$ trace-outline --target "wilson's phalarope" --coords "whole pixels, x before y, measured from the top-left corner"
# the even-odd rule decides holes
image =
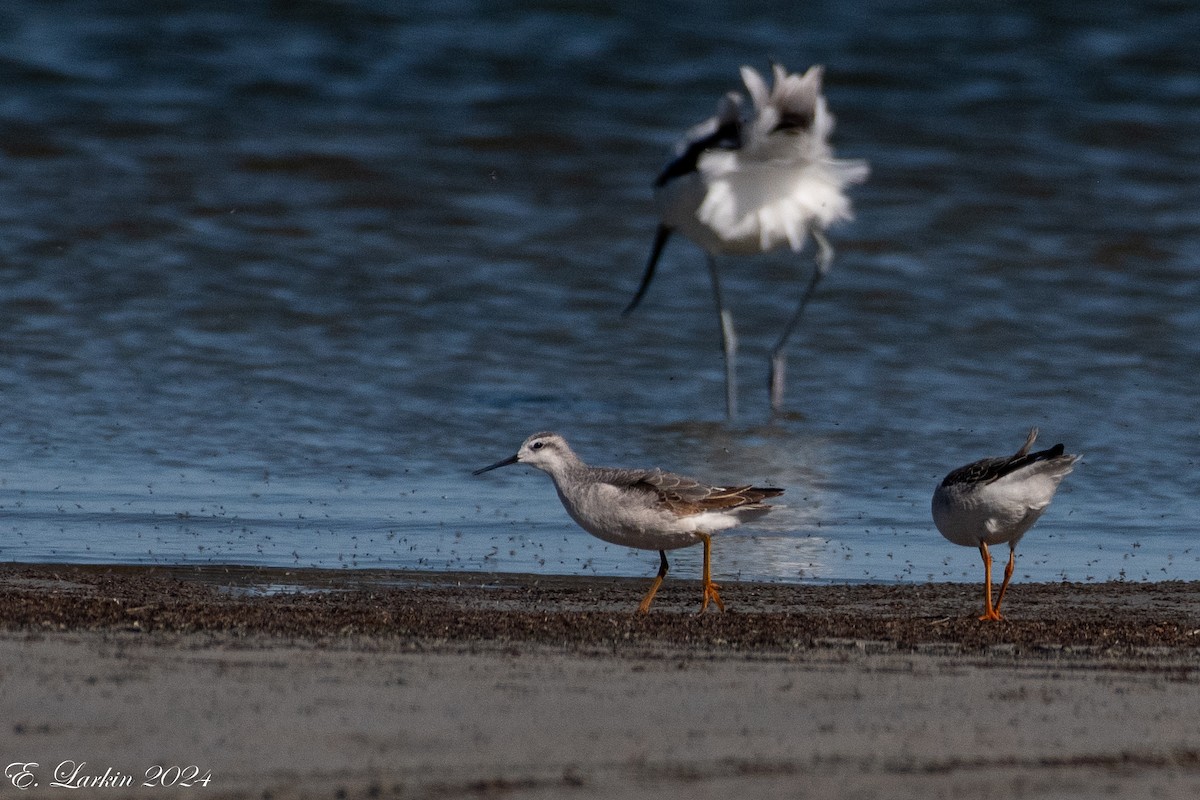
[[[703,543],[703,598],[700,612],[704,611],[711,599],[723,611],[724,606],[710,573],[711,534],[768,511],[771,507],[760,502],[783,493],[782,489],[747,486],[713,487],[683,476],[656,469],[649,470],[589,467],[574,453],[561,435],[544,431],[528,437],[515,455],[473,472],[474,476],[509,464],[526,464],[546,472],[553,480],[562,504],[575,522],[597,538],[616,545],[659,551],[661,568],[638,609],[646,614],[669,568],[665,551]]]
[[[936,489],[932,501],[932,513],[935,524],[944,537],[955,544],[979,548],[985,567],[985,605],[981,620],[1001,620],[1000,606],[1013,573],[1016,545],[1047,508],[1063,478],[1070,473],[1081,456],[1065,454],[1062,443],[1032,454],[1030,450],[1038,434],[1038,428],[1032,428],[1023,446],[1012,456],[983,459],[951,471]],[[988,546],[1008,542],[1010,553],[998,599],[992,604],[991,557]]]
[[[820,281],[830,268],[835,253],[823,231],[835,222],[852,219],[851,204],[844,191],[847,186],[865,181],[870,170],[864,161],[835,159],[828,141],[835,123],[821,91],[823,68],[815,65],[801,76],[775,64],[771,89],[757,71],[744,65],[740,72],[753,104],[753,116],[742,119],[742,95],[731,91],[719,102],[717,115],[693,128],[677,149],[677,156],[657,178],[655,186],[660,222],[641,284],[623,314],[629,314],[640,302],[652,279],[663,248],[676,229],[706,251],[709,272],[720,321],[725,363],[727,416],[735,418],[737,405],[736,370],[737,341],[732,316],[723,302],[715,256],[766,253],[785,245],[799,253],[810,233],[818,246],[815,272],[771,353],[770,396],[773,410],[782,409],[787,342]]]

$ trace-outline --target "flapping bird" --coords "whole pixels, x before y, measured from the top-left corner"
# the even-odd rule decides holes
[[[771,88],[754,68],[742,66],[741,75],[753,107],[743,116],[743,97],[732,91],[720,100],[716,115],[694,127],[677,148],[677,155],[658,176],[654,186],[660,222],[640,286],[623,314],[634,311],[651,283],[659,258],[670,236],[677,231],[704,248],[720,322],[726,373],[726,408],[729,419],[737,416],[736,354],[737,340],[732,315],[723,299],[716,260],[719,255],[753,255],[785,247],[799,253],[810,235],[817,245],[815,272],[771,352],[769,387],[772,410],[782,409],[785,384],[786,346],[820,280],[828,273],[835,253],[823,231],[835,223],[853,218],[846,187],[865,181],[870,170],[864,161],[835,159],[829,140],[835,123],[822,92],[823,67],[813,66],[801,76],[775,63]]]

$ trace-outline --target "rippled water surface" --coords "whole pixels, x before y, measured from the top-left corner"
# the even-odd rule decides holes
[[[1191,4],[1049,3],[1022,10],[953,3],[780,4],[490,3],[84,4],[15,0],[0,9],[0,384],[0,559],[388,567],[652,575],[655,555],[607,546],[574,528],[542,474],[516,467],[473,478],[468,472],[510,454],[533,430],[558,429],[593,463],[670,468],[716,482],[746,480],[787,487],[786,507],[717,541],[716,577],[793,581],[978,580],[978,553],[945,543],[930,522],[929,494],[950,467],[1017,449],[1030,425],[1086,457],[1019,551],[1018,579],[1200,579],[1197,393],[1200,373],[1200,15]],[[709,114],[744,62],[765,70],[772,58],[796,69],[823,62],[839,154],[871,162],[871,181],[853,191],[858,219],[830,233],[839,255],[792,345],[786,415],[771,420],[766,403],[766,352],[808,278],[811,260],[784,254],[721,263],[742,338],[742,417],[726,423],[717,328],[701,253],[685,241],[671,243],[645,304],[625,320],[618,315],[636,287],[655,225],[650,185],[680,132]],[[699,553],[680,552],[675,575],[696,575]]]

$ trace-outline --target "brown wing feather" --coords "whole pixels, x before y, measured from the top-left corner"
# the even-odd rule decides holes
[[[677,514],[691,515],[713,510],[729,509],[756,504],[765,499],[783,494],[783,490],[779,488],[746,486],[730,487],[714,487],[706,485],[687,477],[658,470],[646,472],[637,483],[655,491],[662,503]]]

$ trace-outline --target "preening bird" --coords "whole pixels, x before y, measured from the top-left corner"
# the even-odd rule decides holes
[[[945,538],[958,545],[978,548],[985,566],[985,592],[983,620],[1001,620],[1000,606],[1013,573],[1016,545],[1048,507],[1062,481],[1073,469],[1080,456],[1065,454],[1063,443],[1031,454],[1031,448],[1038,435],[1038,428],[1032,428],[1023,446],[1013,456],[985,458],[951,471],[936,489],[932,501],[932,514],[936,526]],[[991,557],[988,546],[1008,542],[1010,553],[999,595],[993,605],[992,598]]]

